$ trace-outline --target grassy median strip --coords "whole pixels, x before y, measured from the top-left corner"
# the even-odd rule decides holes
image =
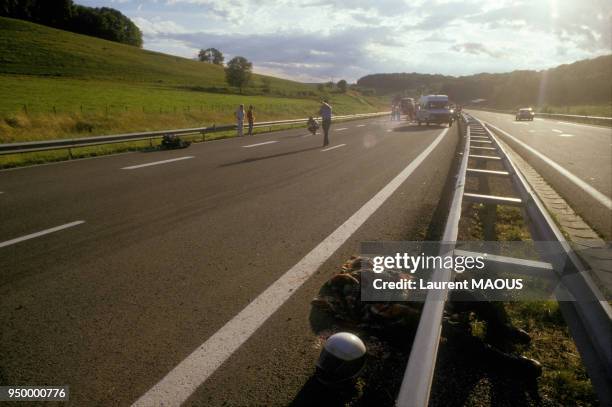
[[[597,399],[575,344],[560,311],[558,303],[552,299],[548,301],[527,301],[505,302],[503,307],[513,325],[528,332],[532,339],[530,345],[517,345],[516,351],[530,358],[538,360],[543,366],[542,375],[537,380],[537,396],[539,400],[531,400],[536,405],[591,406],[598,406]],[[494,232],[495,241],[527,241],[531,240],[527,226],[520,209],[515,207],[497,206],[495,215],[496,221]],[[465,212],[462,221],[462,240],[484,240],[485,222],[487,215],[485,204],[472,204]],[[491,396],[488,381],[477,387],[470,397],[471,402],[476,403],[480,399],[489,400]],[[483,334],[486,329],[481,321],[475,319],[471,322],[474,334]],[[505,386],[516,386],[515,382],[507,381]],[[505,388],[504,393],[518,393]]]

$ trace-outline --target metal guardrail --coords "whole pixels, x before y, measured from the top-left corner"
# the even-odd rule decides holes
[[[226,125],[181,129],[165,130],[89,137],[50,140],[0,144],[0,155],[16,154],[63,149],[68,149],[134,141],[151,140],[160,138],[166,135],[184,135],[201,134],[204,142],[206,134],[218,132],[235,130],[238,127],[234,124]],[[255,123],[254,128],[271,127],[306,123],[308,119],[304,118],[296,119],[261,122]],[[376,113],[369,113],[348,115],[334,116],[334,120],[347,120],[381,116],[390,114],[390,112],[378,112]],[[245,123],[244,128],[249,127]]]
[[[498,259],[510,267],[523,266],[532,273],[556,273],[562,284],[555,293],[560,304],[560,308],[602,405],[612,405],[612,310],[586,272],[578,256],[574,253],[540,200],[511,160],[497,138],[479,121],[464,113],[462,121],[467,122],[464,151],[458,174],[456,178],[450,210],[444,230],[442,255],[451,253],[459,255],[454,249],[461,212],[466,176],[509,177],[519,197],[518,201],[529,219],[530,231],[534,240],[551,242],[559,247],[556,253],[564,253],[568,260],[566,267],[562,270],[552,268],[555,259],[545,258],[540,262],[511,258]],[[442,328],[444,308],[448,297],[448,290],[434,290],[427,295],[397,400],[396,405],[400,407],[424,407],[428,406]],[[483,159],[478,155],[470,155],[470,149],[479,148],[484,143],[493,148],[503,164],[506,171],[492,171],[468,168],[469,159]],[[449,281],[453,278],[452,271],[447,269],[436,269],[432,276],[432,281]],[[487,203],[506,204],[503,197],[481,195]]]
[[[441,335],[443,314],[448,295],[448,290],[434,290],[428,294],[421,314],[414,341],[397,400],[396,405],[400,407],[408,407],[427,406],[435,368],[439,343]],[[458,174],[456,177],[449,215],[445,225],[440,256],[452,255],[453,249],[453,242],[457,241],[468,162],[470,141],[470,129],[467,127],[464,151]],[[432,282],[448,282],[453,278],[451,270],[440,268],[435,270],[432,276]]]
[[[594,123],[608,126],[612,126],[612,117],[597,116],[577,115],[570,114],[550,113],[540,113],[536,112],[535,117],[552,118],[569,121],[576,122]],[[473,106],[471,107],[469,106],[465,108],[468,109],[486,111],[501,113],[512,114],[516,114],[516,110],[501,109],[497,109],[482,107]]]

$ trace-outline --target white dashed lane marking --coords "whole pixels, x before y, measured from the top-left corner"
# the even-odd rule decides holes
[[[264,142],[248,145],[241,146],[244,148],[250,148],[264,145],[276,143],[279,141],[266,141],[268,142]]]
[[[330,147],[326,149],[321,150],[321,152],[324,152],[336,149],[336,148],[340,148],[341,147],[346,146],[346,144],[342,144],[338,145],[335,146],[331,147]]]
[[[5,247],[28,240],[38,237],[42,236],[62,230],[79,225],[86,222],[82,220],[78,220],[80,221],[76,221],[48,229],[38,232],[30,234],[17,238],[2,242],[0,242],[0,248]]]
[[[152,162],[143,164],[124,167],[121,169],[127,170],[131,170],[146,167],[164,164],[170,163],[178,161],[190,159],[195,158],[192,156],[184,156],[186,157],[182,157],[160,161]]]

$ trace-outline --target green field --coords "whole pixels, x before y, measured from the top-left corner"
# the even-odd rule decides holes
[[[318,90],[315,86],[256,74],[243,94],[226,85],[222,67],[159,53],[51,28],[19,20],[0,18],[0,143],[187,127],[231,123],[237,104],[255,105],[256,121],[302,117],[317,113],[319,100],[323,97],[329,98],[336,114],[344,114],[378,111],[387,106],[386,100],[361,95],[351,91],[344,94]]]

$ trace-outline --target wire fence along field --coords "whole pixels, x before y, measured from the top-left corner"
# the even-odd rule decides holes
[[[222,104],[164,105],[127,105],[107,104],[103,106],[78,105],[70,107],[51,105],[23,104],[16,106],[12,113],[5,113],[0,115],[5,120],[10,120],[11,116],[18,114],[23,114],[28,116],[45,115],[56,115],[65,114],[72,115],[76,114],[87,115],[103,115],[107,116],[119,113],[128,113],[133,112],[145,114],[174,114],[216,112],[226,112],[231,111],[236,108],[235,103]],[[257,109],[258,114],[271,114],[275,112],[277,106],[271,105],[265,105],[258,104]]]

